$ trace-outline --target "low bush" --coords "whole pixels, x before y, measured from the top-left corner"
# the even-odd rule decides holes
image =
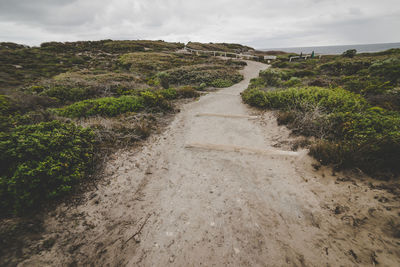
[[[150,111],[168,111],[172,109],[172,105],[168,100],[179,98],[184,98],[197,97],[199,94],[192,86],[186,86],[176,89],[171,88],[152,91],[148,90],[144,91],[134,91],[135,95],[130,95],[118,97],[107,97],[76,102],[68,106],[56,110],[56,113],[61,116],[73,118],[88,117],[97,115],[109,117],[113,117],[128,112],[137,112],[147,108]]]
[[[286,125],[291,123],[296,120],[296,116],[294,112],[286,111],[280,111],[277,115],[277,119],[278,125]]]
[[[335,134],[334,138],[314,145],[310,151],[312,155],[319,159],[325,164],[332,163],[338,166],[345,167],[357,166],[369,173],[385,172],[400,173],[400,167],[398,164],[398,156],[400,152],[400,115],[397,113],[392,113],[380,108],[370,108],[358,113],[341,113],[331,114],[328,118],[332,123]]]
[[[198,85],[196,89],[200,91],[202,91],[206,89],[207,88],[207,84],[203,82],[203,84],[202,82],[199,86]]]
[[[159,91],[159,92],[165,99],[172,100],[177,98],[178,96],[177,90],[172,88],[167,88],[169,89],[164,89]]]
[[[259,89],[247,89],[242,95],[244,102],[260,108],[269,108],[283,110],[278,117],[279,123],[287,124],[298,133],[319,137],[322,141],[312,146],[309,152],[324,164],[332,163],[339,167],[358,167],[369,173],[375,174],[381,172],[400,173],[400,168],[397,161],[400,150],[400,114],[377,107],[371,107],[363,97],[340,88],[330,89],[315,87],[307,87],[298,89],[292,88],[284,90],[266,92]]]
[[[342,56],[352,58],[356,55],[357,51],[356,49],[348,49],[350,50],[345,50],[347,51],[343,52]]]
[[[374,63],[370,66],[368,70],[370,74],[371,75],[377,77],[383,78],[385,81],[389,81],[393,84],[395,84],[400,81],[400,58],[387,58],[389,59],[382,60]]]
[[[277,87],[287,87],[298,86],[302,84],[300,77],[311,76],[315,74],[313,71],[305,70],[298,71],[290,70],[286,70],[268,69],[260,72],[259,77],[251,80],[250,84],[250,88],[254,88]]]
[[[308,80],[308,85],[310,86],[327,87],[330,85],[330,81],[326,79],[322,78],[315,78],[317,79],[313,79],[309,81]]]
[[[300,89],[292,88],[267,92],[256,89],[247,89],[242,95],[244,101],[249,104],[254,106],[287,110],[292,109],[307,110],[308,107],[317,105],[322,108],[327,112],[350,111],[357,111],[364,108],[368,103],[360,96],[340,88],[333,89],[329,89],[317,87],[305,87]]]
[[[176,85],[199,85],[203,83],[207,86],[213,86],[212,83],[217,80],[216,84],[220,80],[224,80],[227,82],[221,82],[223,83],[232,85],[241,81],[243,77],[236,69],[231,67],[228,65],[195,65],[193,66],[188,66],[172,69],[168,71],[169,77],[169,83]]]
[[[189,86],[185,86],[180,88],[177,90],[177,95],[182,98],[187,98],[198,97],[199,95],[199,94],[193,87]]]
[[[316,72],[311,70],[298,70],[300,71],[295,71],[293,74],[293,76],[301,78],[304,77],[311,76],[315,76],[316,74]]]
[[[71,87],[73,88],[61,86],[53,86],[55,87],[50,87],[44,90],[40,93],[40,95],[44,95],[58,99],[63,103],[68,102],[73,102],[82,100],[94,97],[96,94],[95,90],[90,90],[93,88],[75,87]]]
[[[352,60],[346,59],[348,60],[338,60],[330,62],[320,65],[318,70],[325,74],[337,76],[342,75],[353,75],[363,70],[368,69],[371,65],[372,64],[370,60]]]
[[[88,129],[84,129],[73,124],[65,124],[58,121],[44,122],[34,125],[19,126],[6,133],[0,133],[0,157],[2,164],[0,170],[0,192],[1,214],[7,214],[11,212],[20,213],[29,208],[39,207],[45,201],[59,197],[72,190],[73,185],[83,179],[88,172],[93,154],[94,137],[92,131]]]
[[[252,80],[250,85],[242,96],[245,102],[258,107],[278,109],[282,111],[278,117],[279,123],[287,124],[294,132],[318,137],[322,140],[311,147],[310,153],[324,163],[332,163],[339,167],[358,167],[370,173],[386,172],[400,173],[399,168],[393,159],[397,159],[400,152],[398,135],[400,124],[399,120],[400,102],[400,49],[391,49],[383,52],[356,54],[356,51],[348,50],[343,55],[331,56],[325,55],[320,59],[307,60],[299,62],[288,62],[288,57],[280,57],[272,66],[283,69],[268,70],[260,74],[259,78]],[[265,92],[266,86],[283,87],[289,87],[288,91],[284,90]],[[297,89],[292,88],[302,84],[320,87],[310,87]]]
[[[260,71],[259,76],[260,78],[264,80],[267,86],[278,86],[281,84],[282,72],[274,69],[266,69],[268,70]]]
[[[3,95],[0,95],[0,131],[4,131],[7,129],[11,126],[10,109],[10,102],[8,97]]]
[[[173,68],[190,65],[202,63],[206,62],[208,60],[200,57],[194,57],[186,55],[182,55],[169,53],[151,52],[136,52],[122,55],[119,59],[119,63],[125,70],[129,70],[144,76],[150,76],[163,71]]]
[[[249,89],[245,90],[242,94],[242,98],[244,102],[253,106],[260,108],[268,108],[270,103],[265,92],[257,88],[252,88],[254,89]]]
[[[292,77],[287,81],[283,82],[282,85],[284,87],[294,87],[302,85],[301,79],[296,77]]]
[[[254,49],[252,48],[247,46],[239,45],[241,44],[225,43],[207,43],[189,42],[187,45],[189,48],[197,50],[221,51],[230,52],[241,53],[239,52],[244,52]]]
[[[169,77],[167,73],[165,72],[159,72],[157,75],[158,80],[159,78],[160,84],[164,89],[168,89],[169,87]]]
[[[158,92],[144,91],[140,93],[141,99],[138,101],[142,102],[144,107],[150,109],[158,111],[169,110],[172,108],[171,103],[167,100],[165,99],[163,95]],[[129,110],[132,111],[136,111],[134,110]],[[121,113],[125,113],[126,111],[125,112],[121,112]]]
[[[118,98],[112,97],[108,97],[91,100],[86,100],[78,102],[57,110],[57,113],[62,116],[73,118],[86,117],[97,115],[107,116],[112,117],[123,113],[130,112],[135,112],[140,110],[144,108],[143,98],[138,96],[122,96]]]
[[[249,89],[256,88],[263,88],[267,87],[266,81],[263,79],[259,77],[251,79],[248,87]]]
[[[373,95],[382,94],[389,90],[393,89],[391,82],[385,80],[380,77],[373,77],[369,76],[359,77],[353,75],[351,76],[344,76],[341,80],[344,88],[350,91],[358,93],[365,95]]]
[[[213,80],[211,83],[212,86],[218,88],[223,88],[232,86],[235,83],[230,80],[222,79],[215,79],[217,80]]]

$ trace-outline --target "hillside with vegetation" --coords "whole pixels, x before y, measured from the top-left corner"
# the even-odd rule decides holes
[[[399,137],[398,72],[399,50],[391,50],[380,53],[358,55],[351,50],[342,55],[289,62],[290,54],[277,51],[257,52],[235,44],[197,44],[199,48],[249,52],[260,57],[245,61],[191,53],[182,44],[157,41],[106,41],[46,44],[36,48],[7,43],[1,43],[1,51],[8,60],[1,73],[0,120],[0,194],[0,261],[2,266],[64,266],[187,265],[188,261],[220,265],[270,263],[274,265],[324,266],[334,262],[341,266],[364,265],[396,266],[399,261],[398,244],[400,226],[398,222],[400,189],[398,174]],[[265,63],[264,55],[277,55],[272,68]],[[252,109],[245,102],[260,109]]]
[[[197,50],[215,51],[228,52],[237,53],[253,51],[255,50],[251,47],[239,44],[227,43],[205,43],[193,42],[189,42],[186,47]]]
[[[347,51],[341,55],[288,62],[292,54],[278,55],[277,60],[272,63],[272,67],[260,73],[259,77],[252,80],[248,88],[242,95],[244,102],[261,109],[273,109],[278,111],[278,122],[289,126],[295,133],[311,137],[301,145],[309,146],[310,153],[323,164],[331,164],[336,168],[358,168],[370,174],[379,179],[386,179],[397,176],[400,172],[398,161],[400,156],[400,49],[391,49],[383,52],[358,54],[353,50]]]
[[[162,124],[163,120],[176,111],[175,102],[187,98],[196,98],[203,90],[210,88],[227,87],[242,80],[242,75],[237,71],[244,67],[243,62],[223,60],[214,57],[190,55],[175,52],[185,47],[183,43],[170,43],[162,41],[118,41],[105,40],[97,41],[59,43],[55,42],[44,43],[39,47],[29,47],[12,43],[0,43],[0,155],[1,159],[0,180],[0,210],[2,217],[24,214],[29,211],[34,211],[46,204],[74,191],[77,185],[88,180],[99,166],[104,156],[116,149],[128,146],[147,137]]]

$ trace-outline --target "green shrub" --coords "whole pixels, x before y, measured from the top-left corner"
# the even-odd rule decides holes
[[[363,97],[340,88],[330,89],[315,87],[293,88],[284,90],[265,92],[258,89],[247,89],[242,95],[244,102],[260,108],[271,108],[283,110],[279,116],[279,122],[288,124],[295,128],[296,132],[307,135],[311,134],[324,140],[311,146],[310,153],[324,164],[332,163],[339,167],[358,167],[369,173],[388,172],[400,173],[400,167],[398,163],[398,155],[400,155],[400,114],[396,112],[391,112],[378,107],[371,108]]]
[[[285,61],[276,61],[272,63],[272,66],[276,68],[286,68],[290,66],[290,62],[289,64],[288,59],[283,60]]]
[[[363,94],[364,95],[373,95],[382,94],[388,91],[393,89],[392,83],[389,81],[385,81],[380,77],[367,76],[363,77],[359,77],[355,75],[350,76],[346,76],[341,79],[341,81],[343,84],[344,88],[350,91]]]
[[[178,94],[176,90],[172,88],[168,88],[168,89],[161,90],[159,91],[162,96],[166,99],[171,100],[176,99],[178,96]]]
[[[367,102],[360,96],[340,88],[333,89],[329,89],[317,87],[306,87],[302,88],[291,88],[284,90],[279,90],[266,92],[256,89],[249,89],[244,92],[242,96],[246,103],[260,107],[277,108],[286,110],[291,109],[296,109],[305,110],[309,107],[319,106],[327,112],[348,111],[356,111],[365,108]],[[252,102],[253,96],[256,96],[256,102]]]
[[[382,78],[387,81],[389,81],[393,84],[395,84],[400,81],[400,59],[398,58],[390,58],[384,60],[373,63],[369,68],[369,73],[373,76]]]
[[[353,75],[361,71],[369,68],[371,64],[370,60],[351,60],[345,59],[347,60],[341,59],[343,60],[337,60],[320,65],[319,68],[320,71],[326,74],[335,76],[344,75]]]
[[[323,144],[322,146],[317,144],[314,150],[310,153],[320,159],[322,152],[326,154],[321,159],[324,163],[331,163],[346,167],[357,166],[369,173],[375,173],[378,171],[400,173],[400,167],[398,164],[398,156],[400,152],[400,115],[397,113],[389,112],[383,109],[374,107],[376,108],[370,108],[358,113],[334,113],[329,116],[329,120],[332,121],[332,128],[334,128],[335,136]],[[331,151],[332,144],[326,151],[321,152],[326,145],[328,141],[335,145],[335,151]],[[338,159],[335,154],[342,155]]]
[[[168,73],[164,72],[159,72],[157,75],[157,77],[160,81],[161,86],[165,89],[168,89],[169,87],[169,77]]]
[[[242,98],[244,102],[253,106],[261,108],[265,108],[270,106],[269,99],[268,101],[267,95],[265,92],[260,90],[256,88],[252,89],[249,89],[245,90],[242,94]]]
[[[234,83],[232,81],[224,79],[215,79],[217,80],[213,80],[211,83],[212,86],[218,88],[223,88],[232,86]]]
[[[95,94],[95,92],[89,88],[79,87],[73,87],[56,86],[48,88],[47,88],[40,93],[40,95],[44,95],[58,99],[64,103],[68,101],[71,102],[79,101],[93,97]]]
[[[344,51],[342,55],[345,57],[347,57],[352,58],[356,55],[357,51],[356,49],[348,49],[350,50],[346,50],[345,53]]]
[[[135,112],[140,110],[144,108],[143,98],[138,96],[122,96],[118,98],[110,97],[102,98],[91,100],[86,100],[74,103],[64,108],[58,110],[57,113],[62,116],[74,118],[94,116],[95,115],[110,116],[108,117],[116,116],[123,113],[130,112]]]
[[[11,121],[10,106],[10,102],[8,97],[3,95],[0,95],[0,132],[3,131],[4,131],[10,127],[12,122]]]
[[[300,78],[295,77],[291,77],[288,81],[283,82],[282,85],[284,87],[293,87],[300,86],[302,83]]]
[[[269,86],[279,86],[281,83],[282,72],[272,69],[266,69],[268,70],[260,71],[259,76],[260,78],[264,80],[268,87]]]
[[[167,110],[171,109],[171,104],[166,100],[162,94],[158,92],[144,91],[140,93],[140,94],[142,102],[146,108],[150,108],[158,110]]]
[[[73,185],[85,177],[91,162],[93,153],[94,136],[91,130],[78,127],[73,124],[65,124],[58,121],[44,122],[35,125],[19,126],[6,133],[0,133],[0,159],[2,163],[0,170],[0,200],[2,213],[17,212],[22,212],[27,209],[40,206],[45,201],[59,197],[72,190]]]
[[[199,57],[194,58],[189,56],[169,53],[151,52],[136,52],[122,55],[119,59],[119,63],[125,70],[129,70],[145,76],[157,74],[155,73],[182,66],[191,65],[201,62],[203,62],[206,60]]]
[[[135,95],[122,96],[117,98],[115,97],[107,97],[76,102],[63,108],[56,110],[56,113],[62,116],[73,118],[88,117],[97,115],[111,117],[119,115],[128,112],[137,112],[146,108],[155,111],[160,111],[171,110],[172,106],[168,100],[177,98],[180,94],[180,92],[173,89],[164,89],[157,91],[152,91],[148,90],[140,92]]]
[[[207,84],[203,82],[203,83],[200,84],[197,88],[197,90],[203,91],[205,88],[206,90]]]
[[[248,87],[249,89],[256,88],[263,88],[267,87],[267,85],[264,79],[263,79],[259,77],[251,79]]]
[[[168,71],[169,77],[169,83],[176,85],[198,85],[204,83],[208,86],[212,86],[212,82],[219,79],[231,81],[233,84],[242,81],[243,77],[237,70],[229,66],[223,65],[196,65],[192,66],[187,66],[173,69]]]
[[[301,77],[311,76],[315,76],[316,74],[316,72],[311,70],[298,70],[300,71],[295,71],[293,74],[293,76],[303,78]]]

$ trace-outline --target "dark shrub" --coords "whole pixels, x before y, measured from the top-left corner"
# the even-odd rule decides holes
[[[160,80],[160,84],[164,89],[168,89],[169,87],[169,75],[165,72],[161,72],[157,74],[158,79]]]
[[[281,82],[282,73],[279,71],[271,69],[266,69],[268,70],[260,71],[260,72],[259,76],[265,81],[268,86],[279,86]]]
[[[278,123],[286,123],[299,134],[310,135],[325,139],[321,142],[311,147],[310,153],[324,164],[332,163],[339,167],[358,167],[369,173],[385,172],[400,173],[398,158],[400,154],[400,113],[390,112],[381,108],[375,107],[371,108],[361,95],[351,93],[343,89],[329,89],[312,87],[298,89],[292,88],[284,90],[265,92],[258,89],[247,89],[242,96],[245,102],[257,107],[268,108],[274,108],[286,111],[279,114]]]
[[[198,97],[199,95],[199,94],[193,87],[189,86],[186,86],[182,87],[177,90],[177,94],[181,97],[183,98],[187,98]]]
[[[313,76],[317,74],[314,71],[310,70],[300,70],[295,72],[294,72],[293,76],[300,77],[300,78],[308,76]]]
[[[140,101],[142,102],[145,108],[150,108],[150,109],[159,111],[166,110],[170,110],[172,107],[169,101],[166,100],[162,94],[158,92],[144,91],[140,93],[141,98]]]
[[[213,81],[212,80],[211,85],[214,87],[219,88],[223,88],[232,86],[235,83],[229,80],[221,79],[217,79]]]
[[[278,113],[277,119],[278,125],[284,125],[292,123],[295,120],[296,116],[293,112],[287,111],[282,111]]]
[[[72,190],[73,185],[85,177],[91,162],[93,152],[94,134],[89,130],[78,127],[73,124],[65,124],[58,121],[52,121],[33,125],[16,127],[8,133],[0,133],[0,159],[2,163],[0,170],[0,201],[2,214],[13,212],[19,213],[29,208],[40,206],[45,201],[59,197]]]
[[[344,51],[342,55],[345,57],[347,57],[352,58],[356,55],[357,51],[356,49],[348,49],[350,50],[346,50],[345,53]]]
[[[307,84],[311,86],[325,87],[329,85],[329,82],[326,80],[319,78],[312,80]]]
[[[369,67],[369,73],[374,76],[383,78],[388,81],[392,82],[394,84],[400,81],[400,59],[398,58],[390,58],[385,60],[376,62]]]

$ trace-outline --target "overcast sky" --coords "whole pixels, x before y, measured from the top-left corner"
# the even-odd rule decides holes
[[[31,45],[37,45],[46,41],[61,41],[119,39],[149,39],[170,41],[233,42],[245,44],[258,48],[350,44],[400,42],[400,0],[196,0],[30,0],[0,0],[0,41],[9,41]]]

